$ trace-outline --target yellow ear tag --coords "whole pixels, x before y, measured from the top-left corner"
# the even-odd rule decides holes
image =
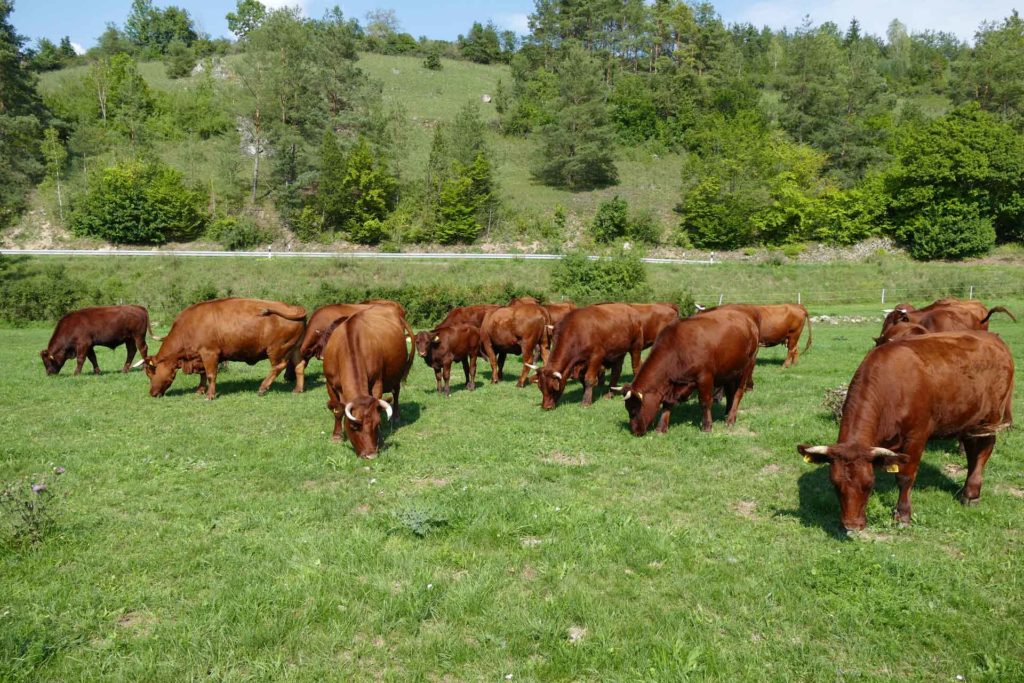
[[[895,464],[890,464],[885,467],[886,472],[891,473],[899,473],[900,469],[899,465],[894,463]]]
[[[809,463],[809,464],[813,463],[813,460],[810,455],[804,455],[803,458],[804,462]]]

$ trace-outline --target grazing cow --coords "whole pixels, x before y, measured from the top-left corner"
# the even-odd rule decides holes
[[[556,327],[548,360],[544,367],[537,369],[534,379],[542,393],[542,409],[549,410],[555,407],[570,378],[582,379],[585,389],[582,401],[583,406],[591,406],[594,386],[598,385],[604,366],[611,367],[611,385],[618,383],[626,353],[630,354],[635,373],[640,364],[640,355],[645,343],[644,328],[644,316],[629,304],[605,303],[572,310]]]
[[[787,347],[787,355],[783,365],[784,369],[797,362],[799,353],[798,343],[805,325],[808,331],[808,339],[804,349],[805,354],[812,346],[812,329],[809,314],[805,307],[799,304],[759,305],[728,304],[722,306],[699,310],[706,311],[727,309],[746,312],[754,318],[758,325],[760,347],[771,347],[785,343]]]
[[[298,393],[304,392],[304,372],[310,360],[315,357],[320,358],[327,338],[323,333],[338,318],[351,316],[358,312],[376,305],[388,307],[404,318],[406,309],[396,302],[388,300],[370,300],[359,304],[330,304],[317,308],[309,319],[299,349],[299,359],[295,366],[295,377],[296,385],[294,391]],[[290,374],[286,378],[291,379]]]
[[[711,409],[715,387],[722,387],[726,396],[727,426],[735,423],[740,401],[754,370],[758,348],[758,329],[753,319],[742,311],[718,310],[674,322],[659,335],[648,357],[641,366],[633,382],[622,387],[631,430],[637,437],[645,434],[660,410],[664,409],[656,430],[663,433],[668,429],[672,407],[697,391],[703,412],[702,431],[710,431],[712,427]]]
[[[915,309],[911,304],[903,303],[890,310],[883,321],[882,332],[883,336],[889,326],[902,322],[922,324],[931,331],[980,330],[988,330],[989,317],[996,312],[1005,313],[1015,320],[1014,316],[1005,307],[999,306],[989,309],[979,300],[961,300],[953,298],[944,298],[936,301],[921,309]]]
[[[481,304],[454,308],[437,327],[442,327],[447,325],[466,324],[479,328],[482,326],[483,320],[487,313],[500,308],[495,304]]]
[[[679,310],[677,304],[667,303],[652,303],[648,304],[628,304],[640,314],[643,327],[644,349],[649,348],[653,345],[659,333],[667,326],[679,319]],[[635,364],[633,368],[634,374],[637,369]]]
[[[402,383],[407,376],[414,358],[412,350],[412,331],[405,319],[392,308],[384,306],[374,306],[338,320],[324,331],[323,367],[329,398],[327,405],[336,419],[332,440],[340,442],[343,430],[359,457],[371,459],[377,456],[380,421],[379,411],[383,408],[389,420],[399,421],[400,413],[399,396]],[[384,392],[392,393],[391,405],[382,399]]]
[[[226,298],[194,304],[179,313],[156,356],[146,358],[145,367],[151,383],[150,395],[154,397],[162,397],[172,383],[179,368],[188,374],[199,372],[200,378],[197,394],[205,391],[207,400],[215,399],[218,364],[223,361],[242,361],[251,365],[267,358],[271,362],[270,371],[259,387],[258,395],[263,395],[280,372],[298,360],[298,346],[305,328],[305,308],[275,301],[241,298]]]
[[[830,463],[830,477],[840,501],[842,527],[851,531],[866,527],[866,505],[875,481],[875,465],[895,474],[900,493],[894,517],[903,524],[911,523],[910,494],[927,441],[932,436],[958,436],[968,459],[968,474],[959,498],[967,505],[979,499],[984,467],[992,452],[997,432],[1012,424],[1011,408],[1014,364],[1010,351],[998,336],[981,330],[909,336],[870,350],[853,377],[844,406],[838,442],[830,446],[797,446],[807,462]]]
[[[147,329],[154,339],[160,340],[152,331],[147,310],[143,306],[131,305],[116,305],[85,308],[68,313],[58,321],[47,347],[39,352],[48,376],[59,373],[67,359],[73,356],[78,360],[74,375],[80,374],[86,358],[91,362],[94,374],[101,374],[93,347],[102,346],[113,349],[122,344],[126,344],[127,356],[121,372],[128,373],[138,348],[143,358],[149,353],[146,341]]]
[[[548,356],[547,348],[549,316],[546,310],[530,296],[513,299],[508,305],[491,311],[486,314],[481,327],[481,342],[492,370],[492,383],[497,383],[502,377],[505,354],[522,354],[524,364],[516,386],[521,388],[525,386],[529,369],[527,364],[535,360],[535,355],[539,349],[542,358],[546,363]]]
[[[461,362],[465,373],[467,390],[472,392],[475,388],[476,367],[480,344],[480,333],[478,328],[467,324],[441,325],[431,331],[422,331],[416,335],[416,344],[417,352],[434,371],[437,384],[437,391],[441,394],[443,381],[443,392],[446,397],[450,397],[450,374],[453,361]]]

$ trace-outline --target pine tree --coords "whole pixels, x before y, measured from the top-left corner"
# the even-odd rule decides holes
[[[542,129],[539,159],[533,170],[533,175],[545,184],[575,190],[584,190],[617,183],[617,172],[612,155],[613,133],[605,100],[600,65],[581,48],[572,46],[558,66],[558,95],[547,107],[554,115],[554,121]]]

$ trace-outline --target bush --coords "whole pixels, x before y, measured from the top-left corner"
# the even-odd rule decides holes
[[[441,70],[443,67],[440,58],[440,56],[437,51],[431,51],[426,57],[423,63],[424,68],[431,70]]]
[[[98,238],[115,243],[134,244],[161,244],[171,240],[190,240],[201,233],[207,220],[204,208],[205,198],[202,192],[188,187],[179,172],[158,162],[127,161],[95,172],[90,179],[88,191],[74,202],[70,223],[72,231],[78,235]]]
[[[656,244],[660,241],[661,233],[661,226],[652,212],[648,211],[644,211],[631,217],[627,225],[626,236],[635,242],[649,244]]]
[[[977,215],[976,206],[948,202],[910,219],[896,230],[896,237],[906,245],[912,257],[919,260],[948,259],[958,260],[988,253],[995,245],[996,233],[990,218]]]
[[[626,234],[629,223],[627,202],[616,195],[613,199],[601,202],[593,220],[590,231],[595,240],[600,243],[611,243],[621,238]]]
[[[574,252],[569,254],[558,263],[552,272],[552,284],[558,292],[580,303],[586,303],[604,300],[614,300],[641,299],[650,296],[646,271],[639,257],[626,251],[609,258],[590,260],[583,252]]]
[[[366,244],[371,245],[380,243],[387,235],[384,222],[375,218],[372,218],[365,221],[361,224],[357,223],[351,223],[348,230],[349,236],[352,241],[361,244]]]
[[[207,237],[219,243],[226,249],[232,251],[250,249],[254,247],[272,242],[274,238],[272,232],[257,225],[251,220],[245,217],[225,216],[212,222],[206,232]]]
[[[96,294],[91,284],[68,275],[63,264],[46,264],[40,268],[34,264],[18,263],[6,270],[0,284],[0,300],[4,301],[0,309],[0,316],[6,322],[20,324],[43,320],[50,321],[58,319],[69,311],[91,303]]]

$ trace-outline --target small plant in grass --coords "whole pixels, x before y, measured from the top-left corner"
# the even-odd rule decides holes
[[[450,519],[442,513],[434,509],[415,506],[411,506],[398,511],[394,515],[399,528],[403,528],[413,533],[417,537],[422,538],[448,525]]]
[[[836,421],[840,421],[842,417],[843,409],[848,390],[848,385],[844,384],[834,388],[826,390],[823,402],[824,407],[830,412]]]
[[[270,231],[259,226],[246,217],[225,216],[212,221],[206,232],[207,237],[219,243],[226,249],[232,251],[249,249],[272,242],[274,237]]]
[[[65,472],[63,467],[56,467],[53,471],[53,476],[48,478],[38,475],[3,482],[0,492],[0,510],[6,535],[14,545],[28,545],[40,543],[55,524],[55,509],[60,498],[55,490],[58,477]]]

